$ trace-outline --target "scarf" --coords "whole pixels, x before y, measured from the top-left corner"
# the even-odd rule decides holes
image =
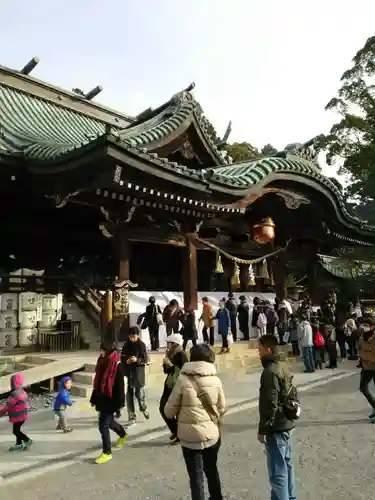
[[[97,362],[95,370],[94,385],[94,390],[101,393],[106,396],[111,398],[115,381],[117,370],[118,365],[121,359],[120,355],[117,351],[111,352],[111,354],[104,358],[100,357]],[[100,380],[100,386],[98,385]]]

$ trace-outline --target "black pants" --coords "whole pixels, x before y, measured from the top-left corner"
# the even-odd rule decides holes
[[[249,317],[247,316],[243,317],[239,315],[239,326],[244,338],[244,340],[249,340]]]
[[[300,355],[299,344],[298,346],[298,341],[291,341],[292,349],[292,355],[294,356],[298,356]]]
[[[167,336],[171,335],[173,333],[179,333],[179,327],[177,326],[171,326],[167,324],[166,325],[166,330]]]
[[[235,315],[231,315],[230,318],[231,326],[231,330],[234,343],[237,339],[237,316]]]
[[[372,381],[375,383],[375,371],[370,371],[362,369],[360,381],[360,391],[365,397],[369,403],[371,407],[375,410],[375,398],[374,394],[370,391],[370,385]]]
[[[99,430],[101,435],[103,448],[103,453],[107,454],[111,454],[111,448],[110,429],[114,432],[120,437],[124,437],[126,434],[125,429],[115,420],[113,412],[101,411],[99,413]]]
[[[152,350],[154,351],[159,349],[159,325],[151,325],[153,326],[149,326],[149,333],[150,337],[151,349]]]
[[[214,339],[215,329],[214,327],[206,328],[208,327],[203,327],[202,333],[204,342],[209,343],[212,347],[214,344]],[[209,334],[208,336],[208,332],[209,330]]]
[[[347,340],[349,348],[348,350],[349,358],[356,359],[357,359],[358,355],[357,350],[357,340],[356,335],[352,334],[351,336],[347,337]]]
[[[220,448],[220,439],[214,446],[201,450],[199,450],[182,447],[183,456],[185,461],[190,482],[191,494],[191,500],[205,500],[204,485],[204,474],[207,479],[210,500],[222,500],[221,486],[219,474],[217,466],[218,452]]]
[[[16,443],[17,445],[21,445],[22,443],[26,443],[29,441],[29,437],[26,435],[21,431],[21,427],[23,426],[24,422],[13,423],[13,434],[15,435],[16,439]]]
[[[279,343],[280,345],[284,345],[285,344],[284,340],[284,336],[286,332],[286,326],[284,325],[279,325],[277,328],[278,335],[279,339]]]
[[[329,359],[329,368],[337,368],[337,355],[336,342],[334,341],[328,340],[326,343],[326,347]]]
[[[229,348],[228,339],[228,333],[222,334],[219,333],[222,339],[222,349],[227,349]]]
[[[325,348],[323,347],[314,347],[314,354],[315,364],[315,368],[319,368],[322,369],[325,362]]]
[[[177,419],[175,418],[171,419],[167,418],[164,412],[164,409],[170,395],[172,391],[164,389],[164,391],[161,398],[159,406],[159,410],[162,417],[168,427],[170,431],[173,436],[177,437]]]
[[[183,349],[185,350],[187,345],[189,341],[190,339],[191,341],[194,347],[195,346],[197,345],[197,340],[194,336],[194,338],[184,338],[183,341]]]
[[[340,353],[340,357],[342,360],[347,358],[347,354],[346,345],[347,338],[344,334],[340,334],[342,335],[337,336],[337,342],[339,347]]]

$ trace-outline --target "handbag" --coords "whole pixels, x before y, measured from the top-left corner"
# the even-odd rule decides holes
[[[207,395],[202,389],[196,379],[197,378],[189,377],[191,383],[196,392],[198,398],[211,420],[218,428],[220,434],[221,427],[221,423],[220,418],[217,414],[212,405],[210,400]]]

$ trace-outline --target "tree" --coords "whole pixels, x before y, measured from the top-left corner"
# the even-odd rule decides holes
[[[262,149],[261,152],[262,156],[271,156],[277,153],[278,152],[276,148],[274,148],[271,144],[267,143]]]
[[[327,162],[331,164],[340,159],[339,173],[346,174],[349,178],[348,195],[357,199],[362,203],[375,203],[374,197],[375,189],[375,45],[375,36],[368,38],[365,44],[354,57],[352,67],[343,73],[341,80],[342,84],[337,96],[330,100],[325,109],[336,111],[340,116],[340,120],[333,125],[329,135],[324,138],[322,145],[327,151]]]
[[[255,160],[261,156],[257,148],[246,142],[238,143],[236,142],[232,144],[225,144],[224,148],[232,158],[234,163],[239,162],[250,160]]]

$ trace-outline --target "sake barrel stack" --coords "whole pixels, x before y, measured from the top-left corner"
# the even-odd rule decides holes
[[[1,295],[0,300],[0,347],[6,349],[10,349],[17,346],[18,342],[17,327],[18,329],[18,294],[14,293],[5,293]]]
[[[43,295],[42,302],[42,309],[41,328],[48,328],[52,329],[56,327],[58,321],[61,319],[63,298],[62,293],[57,295]]]
[[[37,340],[37,325],[41,309],[41,296],[34,292],[23,292],[19,294],[19,343],[20,347],[27,347],[36,344]]]

